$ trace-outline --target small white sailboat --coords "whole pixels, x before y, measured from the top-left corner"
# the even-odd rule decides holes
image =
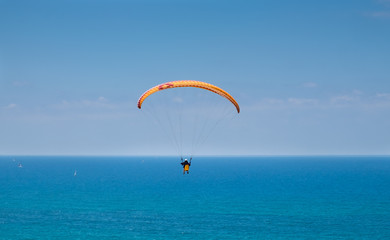
[[[78,175],[77,174],[77,170],[74,171],[74,176]]]
[[[23,167],[21,163],[19,163],[18,166],[20,168],[22,168]]]

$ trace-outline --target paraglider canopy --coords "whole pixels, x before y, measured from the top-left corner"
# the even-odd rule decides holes
[[[236,108],[238,113],[240,113],[240,108],[238,104],[234,98],[228,93],[222,89],[218,87],[211,84],[199,81],[189,80],[177,80],[179,81],[174,81],[161,84],[151,88],[144,93],[139,99],[137,104],[139,109],[141,109],[142,104],[147,97],[156,92],[167,89],[173,88],[188,87],[192,87],[204,89],[215,93],[227,99],[233,104],[234,104]]]

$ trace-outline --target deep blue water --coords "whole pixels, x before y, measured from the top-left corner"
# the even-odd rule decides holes
[[[177,158],[137,157],[0,157],[0,239],[390,239],[390,157],[254,157],[240,158],[204,157],[194,159],[189,175],[183,176],[181,166]],[[18,163],[24,165],[20,169]]]

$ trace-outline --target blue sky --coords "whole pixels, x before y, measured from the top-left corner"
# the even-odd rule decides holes
[[[390,13],[390,0],[286,1],[99,1],[0,1],[0,155],[159,155],[176,154],[162,137],[147,128],[151,127],[136,107],[137,98],[147,89],[159,83],[175,80],[191,79],[209,82],[223,88],[233,95],[242,106],[240,116],[222,129],[217,130],[204,148],[203,154],[231,155],[291,155],[390,154]]]

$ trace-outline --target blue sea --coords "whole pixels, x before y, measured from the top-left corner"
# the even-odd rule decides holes
[[[175,157],[15,157],[2,156],[0,160],[0,239],[390,239],[390,157],[201,157],[193,159],[189,174],[183,175],[180,161]]]

